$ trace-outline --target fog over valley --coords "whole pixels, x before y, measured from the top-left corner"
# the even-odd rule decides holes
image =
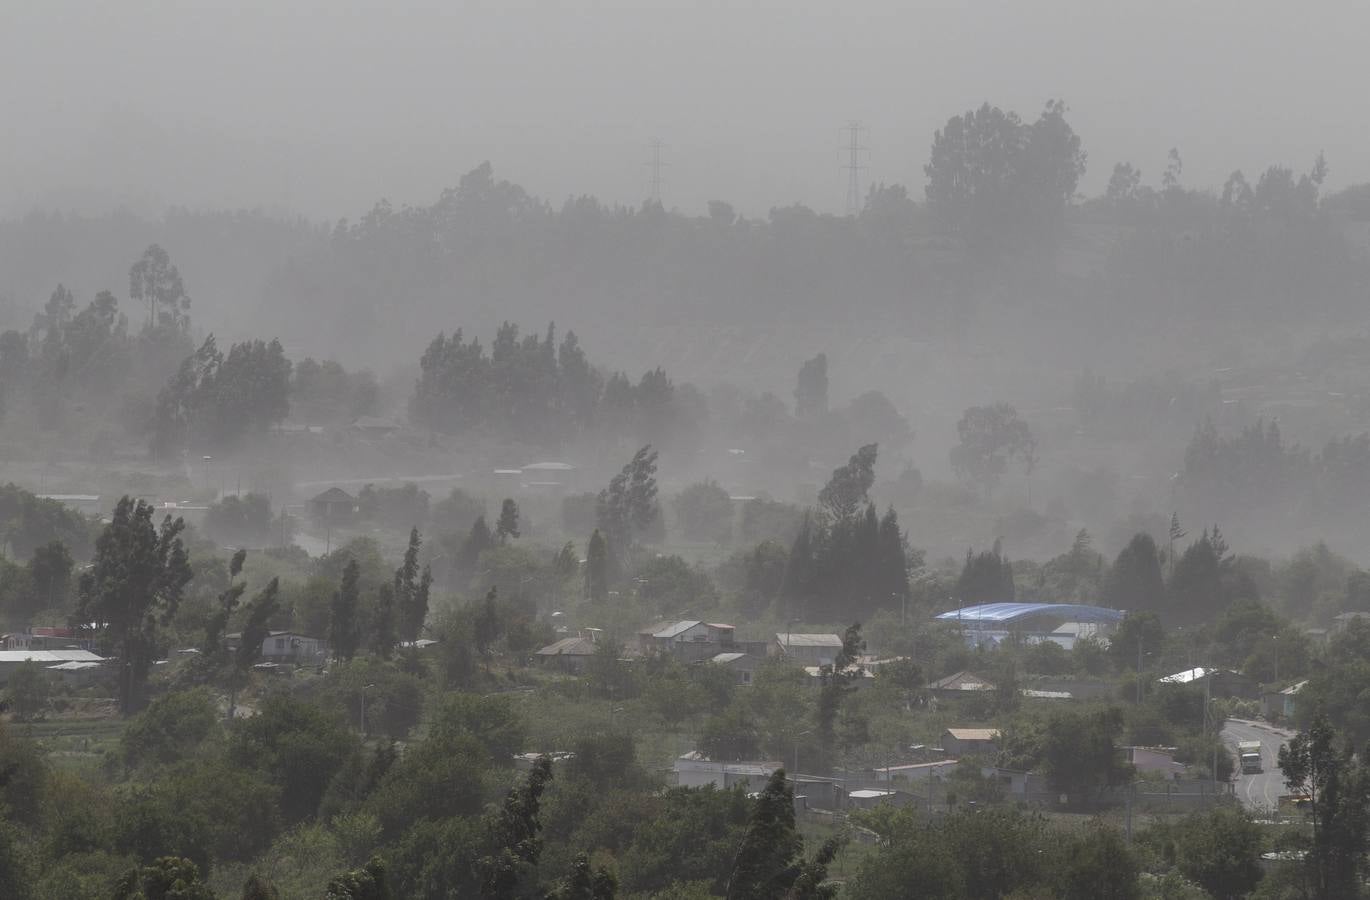
[[[1357,4],[1155,3],[1134,9],[1072,3],[319,3],[0,3],[0,106],[10,123],[0,184],[0,898],[487,900],[882,900],[906,897],[1347,900],[1370,895],[1370,517],[1370,136],[1358,110],[1370,13]]]

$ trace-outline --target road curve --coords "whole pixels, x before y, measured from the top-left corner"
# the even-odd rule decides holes
[[[1245,808],[1252,813],[1275,813],[1278,808],[1278,798],[1287,792],[1284,778],[1277,765],[1278,751],[1294,733],[1264,723],[1246,720],[1230,719],[1225,722],[1222,732],[1223,742],[1235,760],[1235,748],[1238,741],[1260,740],[1262,747],[1262,772],[1258,774],[1243,774],[1238,770],[1235,776],[1234,793]]]

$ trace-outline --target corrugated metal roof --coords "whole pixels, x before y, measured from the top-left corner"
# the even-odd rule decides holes
[[[776,639],[781,645],[787,647],[835,647],[840,649],[843,645],[842,638],[835,634],[783,633],[776,633]]]
[[[1068,621],[1087,622],[1121,622],[1125,614],[1122,610],[1087,605],[1013,602],[982,604],[945,612],[936,616],[938,620],[968,623],[993,623],[1004,624],[1035,616],[1054,616]]]
[[[855,665],[851,665],[842,673],[850,677],[862,679],[875,678],[875,674],[864,668]],[[811,677],[817,677],[821,676],[823,667],[817,666],[805,666],[804,671]]]
[[[896,792],[887,790],[861,789],[851,791],[848,796],[853,799],[875,799],[893,796]]]
[[[1157,679],[1160,683],[1185,684],[1200,680],[1210,675],[1219,674],[1221,670],[1202,667],[1196,667]]]
[[[537,655],[549,656],[562,655],[593,655],[596,649],[594,642],[584,637],[576,636],[562,639],[537,651]]]
[[[63,650],[0,650],[0,663],[21,663],[29,660],[38,663],[89,662],[101,663],[105,659],[92,652],[85,650],[61,649]]]
[[[681,620],[669,624],[660,630],[654,632],[652,636],[656,638],[667,639],[673,638],[703,623],[698,620]]]
[[[948,728],[947,732],[960,741],[993,741],[999,739],[1000,733],[997,729],[989,728]]]
[[[958,759],[945,759],[929,762],[903,764],[888,766],[880,766],[873,769],[878,773],[889,772],[896,773],[949,767],[959,765]]]
[[[989,691],[996,687],[993,683],[971,672],[961,671],[945,677],[929,684],[929,690]]]
[[[721,664],[731,663],[744,657],[748,654],[734,652],[732,653],[720,653],[711,658],[711,662]]]

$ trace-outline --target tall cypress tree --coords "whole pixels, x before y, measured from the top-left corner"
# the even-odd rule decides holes
[[[1104,605],[1120,610],[1159,612],[1164,604],[1165,590],[1157,547],[1153,538],[1147,533],[1137,533],[1117,556],[1104,583],[1102,597]]]
[[[593,533],[587,546],[586,573],[586,593],[590,600],[599,601],[607,598],[609,569],[609,548],[603,535],[597,528]]]
[[[108,524],[97,541],[94,562],[80,580],[79,620],[99,622],[120,661],[119,698],[121,711],[127,715],[139,709],[142,688],[151,669],[161,628],[175,615],[185,587],[193,576],[181,535],[185,522],[166,515],[159,530],[153,523],[154,510],[151,504],[125,496],[119,501]]]
[[[360,643],[361,632],[359,618],[360,582],[360,568],[356,559],[350,559],[344,569],[339,590],[335,592],[330,611],[329,640],[335,659],[349,660],[354,657]]]

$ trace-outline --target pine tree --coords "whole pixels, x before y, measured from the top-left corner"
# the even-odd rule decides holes
[[[395,592],[393,584],[382,584],[378,589],[375,607],[370,625],[370,643],[372,651],[382,659],[389,659],[396,643],[396,631]]]
[[[360,568],[356,559],[350,559],[344,569],[339,590],[334,595],[330,612],[329,641],[336,659],[351,660],[355,655],[360,643],[361,633],[359,618],[360,584]]]
[[[512,498],[505,498],[502,504],[501,511],[496,528],[496,535],[499,542],[504,543],[508,538],[520,538],[519,524],[520,512],[517,504]]]
[[[783,769],[777,769],[770,777],[766,786],[755,801],[752,815],[734,861],[726,892],[727,900],[770,900],[784,896],[797,874],[793,863],[802,853],[802,838],[796,830],[792,791],[786,782]]]
[[[500,810],[485,821],[488,842],[495,849],[489,854],[477,860],[475,868],[481,879],[480,897],[490,900],[503,900],[515,897],[522,871],[536,863],[542,849],[540,813],[541,796],[552,779],[551,759],[542,755],[534,764],[524,785],[509,791]]]
[[[609,561],[608,563],[609,549],[604,537],[597,528],[593,533],[587,546],[586,573],[586,594],[592,601],[602,601],[607,597],[608,587]]]
[[[1165,589],[1156,544],[1149,534],[1138,533],[1117,556],[1104,583],[1102,594],[1102,604],[1113,608],[1134,611],[1159,611],[1164,603]]]
[[[461,569],[468,574],[475,574],[481,554],[495,546],[495,541],[483,515],[477,517],[466,539],[463,543],[459,555],[459,561]]]
[[[427,617],[432,580],[431,569],[425,565],[420,573],[419,557],[422,540],[418,531],[415,527],[411,532],[405,556],[401,567],[396,570],[394,577],[394,587],[397,633],[400,641],[411,642],[417,640]]]
[[[876,570],[878,574],[876,605],[881,606],[887,598],[892,604],[900,605],[909,595],[908,570],[908,557],[905,537],[899,525],[897,515],[891,505],[880,522],[876,560]]]
[[[996,540],[992,550],[975,554],[968,549],[965,563],[956,588],[958,602],[964,605],[972,605],[995,602],[1012,602],[1015,592],[1011,565],[1002,555],[1000,542]]]
[[[814,543],[814,527],[811,515],[806,513],[790,549],[781,591],[791,609],[806,609],[813,596],[813,587],[817,572]]]
[[[154,510],[151,504],[125,496],[119,501],[108,524],[97,541],[94,561],[80,581],[80,599],[77,612],[80,621],[101,623],[120,660],[119,698],[121,711],[129,715],[140,707],[141,689],[151,671],[159,630],[174,617],[185,589],[193,575],[182,539],[184,521],[166,516],[159,530],[153,523]]]

